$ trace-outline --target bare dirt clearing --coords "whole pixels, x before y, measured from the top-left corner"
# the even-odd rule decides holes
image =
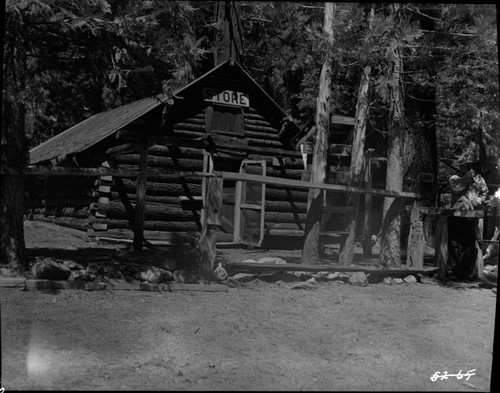
[[[57,292],[0,288],[2,343],[2,382],[5,389],[114,390],[130,389],[153,390],[404,390],[489,391],[490,385],[496,294],[473,283],[445,286],[428,279],[426,283],[390,285],[372,284],[366,287],[357,287],[342,283],[320,282],[312,290],[292,290],[289,283],[266,283],[256,280],[241,288],[229,288],[228,292],[163,292],[62,290]],[[29,224],[26,237],[29,248],[43,247],[44,238],[49,247],[89,247],[76,233],[44,225]],[[469,380],[454,378],[432,382],[430,378],[436,371],[452,373],[464,372],[476,370]]]

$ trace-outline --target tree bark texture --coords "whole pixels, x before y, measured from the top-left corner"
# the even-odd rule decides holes
[[[214,265],[216,253],[216,246],[215,231],[220,224],[220,212],[222,204],[223,180],[221,177],[207,178],[207,191],[205,197],[205,215],[202,226],[202,229],[199,241],[200,253],[199,273],[202,278],[212,281],[213,277]]]
[[[26,111],[24,95],[25,91],[26,69],[26,40],[22,32],[21,22],[9,20],[7,24],[12,23],[11,29],[6,29],[4,48],[4,64],[2,108],[1,155],[1,165],[9,168],[13,174],[0,176],[0,264],[18,272],[26,271],[28,265],[24,258],[25,245],[24,240],[23,213],[24,188],[25,180],[23,169],[27,162],[27,146],[25,134],[25,115]]]
[[[363,72],[358,93],[358,100],[356,110],[356,120],[354,128],[354,136],[352,148],[350,170],[351,174],[349,185],[360,187],[363,180],[362,175],[364,160],[364,154],[365,136],[368,107],[368,95],[370,71],[370,67],[366,67]],[[346,229],[349,233],[341,250],[339,256],[339,264],[344,265],[348,265],[352,263],[354,254],[356,225],[356,221],[359,205],[359,194],[348,195],[347,206],[353,206],[355,209],[352,214],[351,219]],[[369,212],[364,213],[369,215]]]
[[[399,47],[395,47],[391,54],[391,61],[392,65],[390,85],[389,131],[388,136],[387,164],[386,183],[386,189],[393,191],[402,191],[403,187],[403,172],[404,122],[402,90],[401,76],[402,74],[402,60]],[[382,234],[379,258],[379,263],[384,266],[401,266],[401,244],[400,240],[401,232],[401,221],[402,199],[386,198],[384,200],[382,220]]]
[[[319,85],[319,93],[316,111],[316,137],[312,163],[311,182],[324,183],[327,175],[328,141],[330,122],[331,96],[331,75],[332,69],[330,57],[328,55],[321,69]],[[311,264],[318,263],[319,252],[318,248],[320,231],[323,200],[321,191],[316,189],[310,189],[308,196],[308,213],[304,238],[304,243],[302,255],[302,263],[307,264]],[[333,23],[335,4],[330,2],[325,2],[324,27],[324,31],[332,42],[333,40]],[[313,233],[308,233],[311,229]]]

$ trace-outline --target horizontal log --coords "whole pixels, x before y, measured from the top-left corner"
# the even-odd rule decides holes
[[[148,157],[153,155],[160,156],[173,156],[177,158],[203,159],[203,150],[198,148],[184,147],[179,148],[175,150],[175,146],[170,146],[160,145],[156,144],[148,148]]]
[[[262,126],[272,128],[272,126],[270,122],[262,118],[258,118],[254,116],[245,114],[244,123],[246,126],[247,124],[253,126]],[[276,132],[279,130],[275,130]]]
[[[284,230],[303,230],[305,226],[305,223],[300,223],[296,222],[292,223],[283,223],[269,222],[265,222],[265,227],[266,231],[271,230],[269,229]]]
[[[265,211],[265,222],[272,223],[272,222],[279,223],[293,223],[295,222],[300,223],[305,223],[306,218],[306,214],[304,213],[293,214],[292,212],[271,212]]]
[[[267,120],[264,116],[261,115],[259,111],[258,111],[253,108],[250,109],[250,110],[245,113],[245,119],[252,120],[268,121]]]
[[[164,183],[147,181],[146,186],[146,195],[159,196],[173,196],[186,195],[184,188],[181,184],[177,182],[173,183]],[[188,182],[187,187],[191,195],[201,195],[201,179],[193,179],[193,182]],[[136,186],[134,182],[128,179],[123,179],[125,187],[125,191],[129,194],[135,194],[136,190]]]
[[[178,122],[180,123],[175,123],[173,126],[174,130],[178,130],[176,129],[182,130],[195,131],[199,131],[205,133],[206,133],[206,128],[204,123]]]
[[[155,231],[145,230],[144,235],[145,239],[149,241],[162,241],[171,245],[176,245],[179,243],[183,236],[189,235],[189,232]],[[133,240],[134,232],[130,229],[123,228],[125,229],[108,229],[105,233],[101,232],[97,232],[91,229],[87,230],[87,235],[91,237],[97,236],[98,237],[105,237],[117,239],[124,239]]]
[[[279,130],[276,129],[272,127],[261,125],[260,125],[245,123],[244,128],[245,126],[245,130],[254,131],[256,131],[260,133],[266,133],[270,135],[278,135]]]
[[[278,135],[269,133],[259,132],[254,131],[245,129],[244,134],[245,138],[253,138],[258,139],[269,140],[278,142],[280,141]]]
[[[184,210],[180,207],[160,205],[153,205],[145,204],[144,208],[145,216],[145,220],[160,221],[189,221],[194,220],[193,214],[189,211]],[[119,202],[112,201],[108,204],[103,204],[95,203],[93,206],[97,211],[104,214],[105,213],[107,218],[126,219],[128,216],[123,204]]]
[[[181,122],[174,123],[174,127],[176,127],[183,128],[181,124],[190,124],[201,125],[205,126],[206,119],[206,115],[204,114],[197,114],[196,116],[188,117],[184,118]]]
[[[274,201],[266,200],[265,205],[265,212],[290,212],[294,211],[298,213],[307,213],[307,202],[297,202],[292,204],[286,201]]]
[[[144,224],[144,230],[165,231],[170,231],[187,232],[198,231],[197,224],[193,221],[185,221],[181,222],[173,221],[155,221],[147,220]],[[113,229],[126,228],[130,229],[130,224],[128,220],[112,219],[107,218],[104,222],[107,223],[107,229]]]
[[[276,188],[266,184],[266,192],[265,196],[267,201],[283,201],[296,203],[303,202],[307,202],[308,196],[307,191],[297,190],[288,190],[281,188]]]
[[[166,196],[150,195],[146,194],[145,200],[147,204],[171,205],[175,206],[180,207],[179,196]],[[119,200],[119,196],[117,192],[112,191],[110,195],[112,200],[117,201]],[[135,193],[128,193],[127,195],[130,201],[133,202],[135,201],[136,197]]]
[[[248,140],[248,146],[251,147],[255,147],[260,146],[268,148],[276,147],[277,148],[282,148],[283,146],[282,142],[277,141],[262,139],[251,138],[247,138]]]
[[[172,159],[171,157],[149,156],[148,159],[148,175],[153,176],[153,174],[160,176],[165,172],[165,175],[178,173],[180,171],[188,171],[192,172],[201,171],[203,168],[203,161],[200,159],[187,159],[183,158],[179,159]],[[130,170],[132,172],[134,168],[138,168],[138,160],[140,156],[137,154],[128,154],[116,158],[116,163],[119,168]]]

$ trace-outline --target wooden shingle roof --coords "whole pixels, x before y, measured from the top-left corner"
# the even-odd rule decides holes
[[[283,109],[277,104],[237,62],[231,63],[227,60],[187,85],[177,90],[170,96],[163,94],[146,98],[103,112],[96,114],[64,131],[30,150],[30,164],[35,164],[56,159],[62,159],[69,155],[79,153],[108,137],[118,130],[126,126],[152,110],[162,105],[173,96],[180,96],[191,87],[200,82],[221,68],[229,66],[236,67],[243,79],[247,81],[266,103],[268,107],[284,118],[287,116]],[[293,122],[292,127],[297,127]]]
[[[30,150],[30,164],[34,164],[49,160],[56,158],[62,158],[67,155],[80,152],[90,147],[104,139],[113,133],[146,113],[162,104],[167,98],[164,94],[159,96],[146,98],[103,112],[94,115],[37,146]]]

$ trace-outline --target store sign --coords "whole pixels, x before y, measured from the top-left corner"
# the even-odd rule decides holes
[[[205,101],[232,106],[249,107],[249,99],[247,94],[240,92],[233,91],[229,90],[223,90],[212,88],[203,88],[203,97]]]

